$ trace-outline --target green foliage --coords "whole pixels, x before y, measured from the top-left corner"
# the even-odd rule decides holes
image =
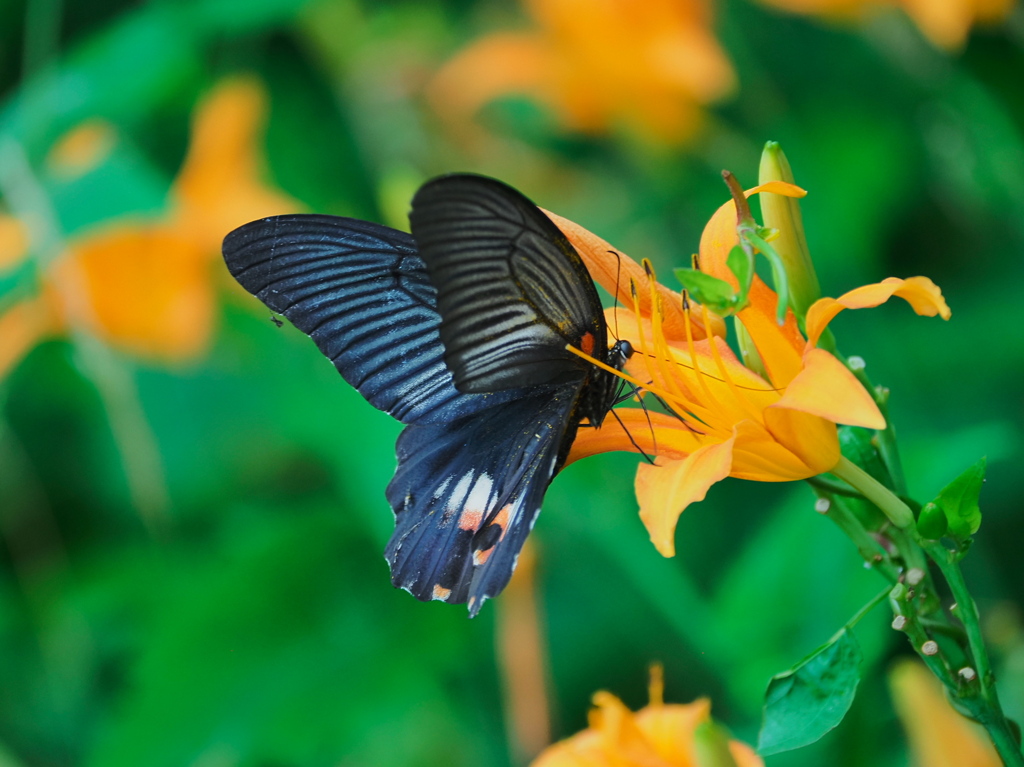
[[[253,74],[269,91],[263,178],[296,199],[299,208],[403,225],[410,187],[439,172],[466,170],[497,176],[667,275],[696,251],[703,224],[728,197],[718,171],[725,166],[751,187],[760,145],[778,139],[808,195],[801,203],[810,248],[826,296],[892,275],[928,274],[944,289],[955,314],[950,324],[917,318],[903,306],[843,314],[834,322],[839,349],[866,358],[873,380],[892,389],[888,416],[897,426],[911,490],[937,499],[921,513],[921,534],[968,539],[979,529],[978,489],[988,470],[984,532],[972,543],[978,603],[1000,609],[998,677],[1019,680],[1024,634],[1013,618],[1024,600],[1024,562],[1020,557],[1024,416],[1019,406],[1024,337],[1010,317],[1024,286],[1024,246],[1022,50],[1007,28],[975,33],[961,52],[935,51],[896,10],[865,31],[786,15],[753,2],[715,3],[716,33],[737,71],[737,93],[708,109],[707,132],[689,145],[660,145],[614,126],[608,134],[567,132],[554,111],[526,93],[486,106],[472,130],[448,124],[425,97],[433,73],[457,51],[491,30],[523,30],[533,24],[514,3],[329,0],[197,0],[151,3],[6,1],[0,7],[0,142],[21,148],[35,177],[27,189],[0,160],[0,213],[32,213],[33,252],[26,262],[0,262],[0,316],[41,289],[43,261],[115,222],[165,215],[177,203],[168,196],[187,150],[194,106],[226,75]],[[400,425],[366,405],[298,331],[274,327],[261,305],[236,291],[214,255],[202,268],[215,299],[207,351],[172,365],[112,347],[98,366],[79,336],[42,340],[0,380],[0,762],[22,765],[260,764],[509,765],[495,627],[500,598],[470,622],[462,608],[419,603],[390,587],[382,550],[394,524],[385,497]],[[765,678],[837,628],[881,583],[802,487],[727,480],[680,519],[676,559],[658,557],[635,513],[635,456],[615,455],[579,461],[555,479],[537,527],[543,621],[558,737],[584,727],[591,693],[609,688],[634,708],[644,704],[647,663],[664,661],[668,702],[711,696],[716,720],[749,743],[756,737]],[[899,638],[877,614],[857,625],[867,673],[849,715],[827,739],[768,758],[769,767],[896,765],[909,761],[881,677]],[[773,686],[775,745],[810,741],[837,723],[845,694],[822,680],[851,680],[849,637],[838,639]],[[60,174],[49,159],[56,140],[92,117],[107,121],[118,133],[110,154],[81,176]],[[743,305],[754,270],[738,247],[727,261],[742,289],[680,269],[693,298],[726,312]],[[886,483],[867,430],[842,428],[842,452]],[[42,10],[57,32],[26,55],[26,19]],[[1009,684],[1008,714],[1024,720],[1023,686]],[[876,509],[849,503],[869,528],[883,524]],[[990,456],[937,493],[948,478],[983,452]],[[148,280],[163,286],[170,272],[156,268]],[[0,350],[18,335],[4,324]],[[832,718],[806,716],[827,702]]]
[[[758,751],[764,756],[802,747],[818,740],[840,723],[852,704],[861,675],[862,656],[860,648],[851,631],[844,627],[828,642],[816,650],[791,669],[773,676],[766,693],[763,724],[758,738]]]
[[[684,287],[696,301],[707,306],[718,314],[730,314],[738,302],[738,295],[728,282],[714,277],[696,269],[680,268],[675,270],[675,276]]]
[[[984,483],[988,459],[983,457],[946,486],[935,499],[924,507],[918,527],[924,537],[937,538],[946,533],[962,544],[979,530],[981,522],[981,511],[979,505],[979,496]],[[947,523],[943,526],[935,520],[937,509],[942,515]]]

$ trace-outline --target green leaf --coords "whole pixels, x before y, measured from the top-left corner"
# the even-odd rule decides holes
[[[762,728],[759,734],[758,750],[761,755],[770,755],[798,748],[813,743],[838,725],[852,704],[859,679],[862,656],[858,643],[850,631],[844,628],[829,641],[791,669],[773,677],[767,689]]]
[[[978,501],[986,471],[987,459],[984,457],[947,485],[931,503],[943,510],[948,526],[948,534],[955,539],[964,539],[974,534],[980,527],[981,513]]]
[[[737,245],[730,250],[726,264],[730,271],[736,276],[739,286],[739,294],[737,298],[737,306],[744,306],[747,300],[747,296],[752,283],[754,272],[753,259],[749,257],[742,247]]]
[[[737,296],[735,291],[728,282],[714,277],[696,269],[680,268],[675,270],[676,277],[693,298],[701,304],[718,313],[727,313],[737,305]]]

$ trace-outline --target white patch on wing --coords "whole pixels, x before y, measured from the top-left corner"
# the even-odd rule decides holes
[[[470,489],[474,476],[473,470],[470,470],[461,477],[450,495],[446,509],[446,513],[455,513],[461,509],[464,505],[463,501]]]
[[[452,478],[453,477],[449,476],[437,487],[433,494],[433,499],[440,499],[444,494],[451,482]]]
[[[464,505],[467,509],[485,511],[487,508],[493,486],[493,482],[490,476],[486,473],[481,473],[474,484],[465,501]]]

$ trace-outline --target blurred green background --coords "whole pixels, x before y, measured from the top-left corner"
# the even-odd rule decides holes
[[[462,607],[420,603],[391,587],[382,552],[393,522],[382,492],[392,474],[398,424],[361,401],[300,332],[270,323],[267,310],[232,284],[216,252],[223,233],[253,217],[296,209],[348,215],[404,227],[407,202],[418,184],[435,174],[462,169],[497,176],[662,271],[688,264],[704,223],[727,196],[718,171],[727,167],[752,187],[763,142],[780,141],[803,188],[807,235],[827,296],[890,276],[927,275],[942,287],[954,314],[950,323],[916,317],[904,304],[845,314],[834,325],[842,350],[865,357],[872,379],[889,387],[912,494],[923,503],[981,454],[990,457],[982,528],[964,566],[989,627],[1008,715],[1024,721],[1024,557],[1024,471],[1024,335],[1018,315],[1024,282],[1024,21],[1019,7],[1005,8],[993,26],[932,28],[890,6],[836,18],[794,14],[750,0],[643,2],[657,19],[604,26],[587,15],[609,3],[488,0],[190,0],[179,2],[1,0],[0,22],[0,765],[164,765],[510,765],[496,632],[499,598],[471,622]],[[715,717],[754,743],[766,680],[818,646],[884,585],[830,521],[816,514],[808,487],[725,481],[680,519],[676,559],[657,556],[638,518],[631,486],[637,458],[618,453],[572,465],[552,484],[536,532],[539,595],[556,738],[584,728],[591,693],[608,688],[635,708],[646,703],[647,664],[663,661],[670,702],[711,696]],[[880,607],[857,627],[867,667],[854,708],[840,727],[811,748],[767,759],[769,765],[903,765],[910,756],[886,686],[886,668],[908,649]],[[638,64],[653,24],[694,55]],[[523,67],[507,66],[480,45],[523,40]],[[672,66],[684,75],[646,90]]]

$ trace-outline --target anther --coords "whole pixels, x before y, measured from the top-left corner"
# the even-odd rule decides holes
[[[977,677],[977,673],[973,668],[969,667],[964,667],[958,670],[958,674],[961,678],[968,682],[974,681]]]
[[[933,640],[928,640],[921,645],[920,652],[926,656],[935,656],[939,651],[939,645]]]

